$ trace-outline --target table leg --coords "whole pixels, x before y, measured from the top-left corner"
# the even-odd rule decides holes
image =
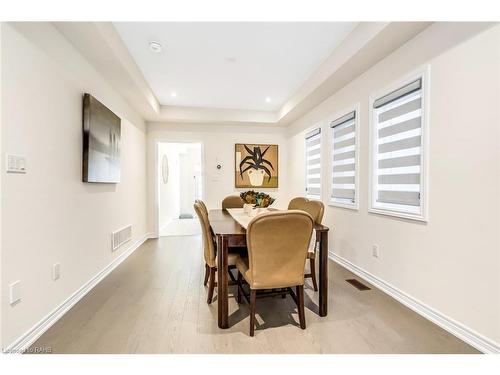
[[[218,235],[217,238],[217,270],[218,280],[217,291],[218,313],[218,324],[219,328],[225,329],[229,328],[228,317],[228,271],[227,273],[228,265],[228,242],[227,237]]]
[[[319,315],[322,317],[327,316],[328,310],[328,231],[322,231],[321,234],[320,246],[319,269]]]

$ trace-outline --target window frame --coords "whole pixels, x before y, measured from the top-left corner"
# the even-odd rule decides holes
[[[429,191],[428,187],[429,179],[428,173],[429,145],[429,121],[430,99],[430,66],[428,65],[400,79],[371,95],[369,99],[369,197],[368,212],[378,214],[426,222],[428,221],[428,211]],[[386,207],[382,207],[376,204],[378,177],[375,175],[378,168],[376,152],[377,148],[375,143],[378,139],[377,132],[377,126],[376,111],[373,106],[376,100],[392,92],[401,88],[418,79],[421,79],[421,140],[420,167],[420,213],[412,213]]]
[[[322,175],[324,159],[323,156],[324,151],[323,148],[323,136],[324,132],[322,122],[319,122],[305,131],[303,140],[304,142],[304,196],[308,199],[323,201],[323,180]],[[307,166],[307,146],[308,134],[315,132],[315,131],[319,131],[319,135],[320,143],[319,142],[320,149],[320,174],[319,193],[318,198],[314,197],[308,195],[307,188],[308,179]]]
[[[360,174],[359,171],[360,149],[359,145],[360,139],[360,104],[359,102],[354,105],[336,113],[328,118],[327,123],[329,130],[329,153],[328,157],[329,165],[329,187],[328,206],[337,207],[359,211],[359,185]],[[352,112],[355,112],[355,157],[355,175],[354,173],[355,181],[355,202],[351,204],[346,202],[340,202],[333,200],[332,196],[333,192],[333,157],[334,153],[333,140],[333,133],[334,129],[329,126],[334,121]]]

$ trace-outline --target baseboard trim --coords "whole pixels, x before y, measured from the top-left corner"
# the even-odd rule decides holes
[[[43,318],[25,333],[4,349],[4,353],[22,353],[27,349],[44,333],[101,281],[115,269],[149,238],[154,238],[154,233],[147,233],[132,243],[117,257],[109,264],[82,286],[51,312]]]
[[[441,313],[423,303],[381,279],[349,261],[330,251],[329,254],[330,259],[337,263],[371,284],[409,308],[452,334],[480,351],[487,354],[500,353],[500,344],[499,344]]]

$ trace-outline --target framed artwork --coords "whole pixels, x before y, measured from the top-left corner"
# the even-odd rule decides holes
[[[235,144],[235,188],[278,188],[278,145],[260,144]]]
[[[115,114],[91,95],[86,93],[83,98],[83,182],[96,183],[116,183],[120,182],[121,126],[121,119]]]

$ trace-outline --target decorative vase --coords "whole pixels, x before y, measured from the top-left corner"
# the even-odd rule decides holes
[[[250,181],[251,186],[262,186],[264,179],[265,171],[262,169],[250,169],[247,173],[249,177]]]
[[[248,214],[249,214],[253,207],[253,205],[251,204],[244,204],[243,207],[245,213]]]

